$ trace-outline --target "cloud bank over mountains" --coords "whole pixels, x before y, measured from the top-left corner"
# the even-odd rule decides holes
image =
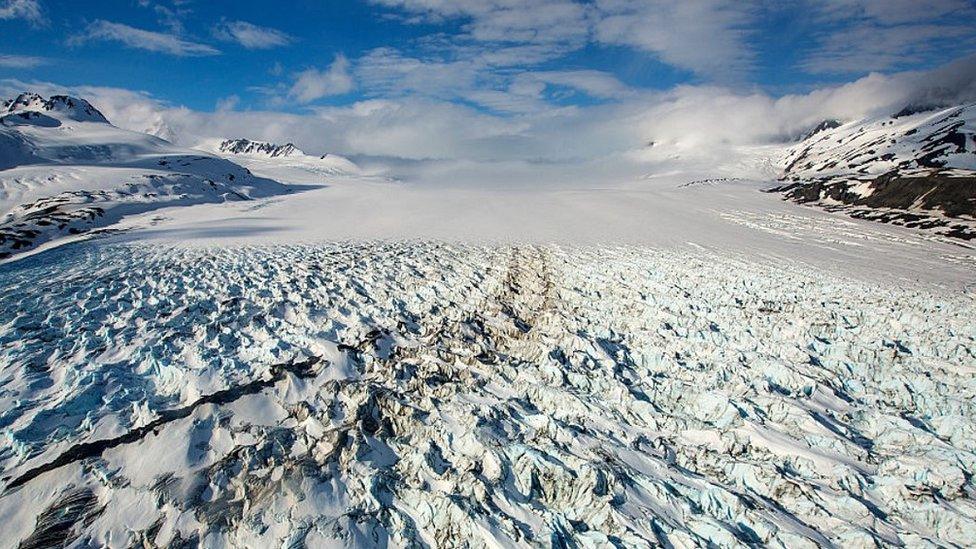
[[[501,115],[450,101],[412,95],[389,99],[368,99],[345,106],[313,107],[303,113],[222,110],[203,112],[169,104],[146,93],[114,88],[84,86],[65,88],[54,84],[5,80],[1,86],[6,96],[25,88],[45,93],[68,92],[88,98],[114,123],[125,128],[152,133],[184,145],[227,136],[293,143],[312,154],[330,152],[361,157],[381,157],[407,174],[454,176],[464,172],[477,182],[476,169],[482,163],[511,171],[523,184],[546,180],[546,169],[559,163],[567,167],[551,176],[556,181],[574,169],[578,181],[608,169],[623,178],[632,178],[656,166],[708,162],[742,169],[741,149],[786,141],[796,137],[825,119],[849,120],[895,112],[908,105],[947,105],[976,101],[976,55],[930,71],[870,75],[844,85],[827,87],[807,93],[776,97],[759,91],[747,92],[713,85],[679,86],[664,92],[622,92],[614,83],[588,73],[589,85],[618,99],[590,106],[551,107]],[[538,80],[563,80],[581,75],[542,74]],[[306,93],[318,93],[311,84]]]
[[[89,98],[118,125],[189,145],[210,139],[237,137],[294,143],[309,152],[380,158],[405,170],[422,164],[449,172],[482,163],[519,167],[526,181],[535,181],[534,172],[559,162],[573,166],[629,166],[625,175],[632,178],[652,165],[710,162],[719,165],[743,163],[739,149],[784,141],[829,118],[849,120],[900,109],[907,105],[951,104],[975,100],[976,57],[963,55],[976,49],[976,8],[966,0],[803,0],[787,5],[756,0],[680,2],[657,0],[363,0],[360,23],[410,36],[393,35],[360,44],[349,52],[317,48],[312,35],[278,27],[296,19],[259,20],[249,13],[212,13],[210,5],[180,0],[139,0],[132,14],[99,14],[67,30],[62,40],[76,54],[99,47],[105,60],[124,48],[127,55],[166,60],[173,73],[162,87],[182,89],[181,77],[209,92],[223,84],[220,70],[192,69],[210,63],[235,63],[233,55],[246,51],[246,61],[263,58],[265,65],[245,66],[220,94],[206,99],[214,110],[188,108],[143,80],[132,86],[68,85],[56,74],[34,77],[64,62],[56,57],[0,51],[0,69],[9,72],[1,87],[7,95],[29,89],[45,93],[71,93]],[[0,20],[24,22],[30,27],[50,24],[58,0],[0,0]],[[812,38],[773,60],[768,35],[812,29]],[[758,75],[780,62],[815,78],[764,86]],[[278,61],[301,45],[298,61]],[[964,57],[937,69],[948,53]]]

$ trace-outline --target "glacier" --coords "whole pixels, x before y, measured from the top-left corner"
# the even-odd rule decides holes
[[[776,183],[713,170],[662,170],[638,180],[479,185],[401,181],[374,164],[241,138],[202,143],[194,150],[115,127],[80,98],[25,95],[4,104],[0,145],[0,336],[0,512],[6,545],[21,547],[753,547],[970,547],[976,537],[976,246],[945,233],[877,223],[792,204],[764,191]],[[808,161],[829,161],[836,141],[861,126],[830,123],[806,140]],[[769,154],[783,147],[743,149],[743,165],[771,169]],[[905,132],[928,115],[916,114],[864,133]]]
[[[823,276],[817,269],[700,250],[655,249],[643,246],[489,245],[390,241],[276,246],[199,247],[81,244],[0,267],[3,425],[1,518],[26,548],[57,538],[83,545],[208,546],[777,546],[968,545],[976,531],[973,491],[976,337],[972,298],[957,292]]]

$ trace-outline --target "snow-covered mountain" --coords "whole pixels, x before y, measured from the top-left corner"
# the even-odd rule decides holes
[[[210,152],[246,167],[253,172],[280,181],[303,184],[319,184],[332,178],[364,175],[363,170],[349,159],[339,155],[327,154],[319,156],[307,154],[291,143],[282,144],[239,138],[220,141],[208,141],[199,145],[198,149]]]
[[[783,185],[775,188],[797,202],[816,203],[828,208],[846,211],[853,216],[931,230],[938,233],[968,240],[976,237],[976,160],[976,104],[929,110],[906,108],[893,115],[841,124],[835,121],[825,121],[798,143],[787,150],[784,161]]]
[[[26,115],[35,118],[42,113],[50,113],[57,118],[72,120],[78,122],[91,122],[108,123],[107,119],[92,105],[88,101],[63,95],[54,95],[49,98],[45,98],[35,93],[24,93],[15,98],[3,101],[0,110],[0,117],[4,118],[12,114]]]
[[[25,93],[3,102],[0,111],[0,260],[55,239],[83,233],[112,224],[124,216],[168,206],[247,199],[284,192],[288,188],[274,181],[254,176],[249,170],[217,156],[180,148],[160,138],[115,127],[86,100],[64,96],[42,97],[36,94]]]
[[[220,143],[219,147],[219,151],[223,153],[239,155],[245,154],[250,155],[264,156],[272,158],[291,156],[304,156],[304,152],[297,148],[291,143],[282,145],[245,139],[229,139]]]

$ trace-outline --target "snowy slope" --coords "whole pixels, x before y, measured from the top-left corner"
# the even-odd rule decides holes
[[[790,148],[785,155],[783,180],[787,183],[775,189],[800,202],[815,202],[828,207],[845,210],[852,215],[934,230],[939,233],[966,239],[976,238],[976,230],[972,221],[976,220],[976,104],[918,112],[908,108],[894,115],[840,124],[832,121],[825,122],[801,142]]]
[[[110,225],[123,216],[167,206],[250,199],[284,192],[286,187],[270,180],[253,176],[248,170],[230,161],[197,151],[182,149],[156,137],[120,129],[110,124],[100,112],[84,100],[62,96],[44,98],[34,94],[24,94],[4,102],[0,114],[0,259],[31,249],[48,241]]]
[[[308,155],[291,143],[279,144],[243,139],[230,139],[218,142],[214,141],[202,144],[199,148],[241,164],[258,173],[274,174],[275,179],[298,183],[303,182],[321,183],[331,178],[363,175],[362,171],[355,163],[344,157],[332,154],[318,156]]]

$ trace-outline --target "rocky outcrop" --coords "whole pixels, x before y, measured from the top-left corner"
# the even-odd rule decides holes
[[[798,141],[805,141],[822,132],[832,130],[843,125],[842,122],[832,119],[828,119],[823,121],[805,133]]]
[[[815,204],[834,210],[844,211],[853,216],[895,223],[967,240],[976,238],[976,106],[970,105],[945,109],[927,110],[905,109],[894,116],[848,123],[840,126],[822,125],[801,142],[789,149],[785,157],[782,183],[773,189],[798,202]]]
[[[287,143],[282,145],[245,139],[233,139],[221,142],[219,146],[219,151],[227,154],[257,155],[266,156],[270,158],[276,158],[305,154],[291,143]]]
[[[78,122],[84,122],[109,123],[105,116],[86,100],[63,95],[54,95],[47,99],[35,93],[25,92],[13,99],[4,101],[0,107],[0,115],[29,112],[49,113],[59,118],[66,118]]]

